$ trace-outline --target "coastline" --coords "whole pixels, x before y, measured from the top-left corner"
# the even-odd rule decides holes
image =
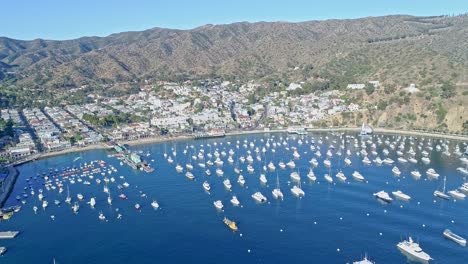
[[[3,183],[1,192],[0,193],[0,208],[4,208],[3,207],[5,203],[8,199],[15,185],[17,179],[19,175],[19,171],[13,165],[9,165],[11,166],[8,166],[8,175],[5,179]]]

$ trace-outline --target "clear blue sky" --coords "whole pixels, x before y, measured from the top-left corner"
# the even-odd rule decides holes
[[[51,39],[69,39],[84,36],[105,36],[113,33],[125,31],[137,31],[157,27],[184,29],[192,28],[206,24],[223,24],[242,21],[254,22],[259,21],[289,21],[294,22],[312,20],[321,20],[335,18],[353,18],[394,14],[427,15],[456,14],[468,12],[468,0],[324,0],[320,1],[310,0],[228,0],[162,0],[9,0],[5,0],[0,4],[1,14],[0,36],[21,39],[32,39],[36,38]]]

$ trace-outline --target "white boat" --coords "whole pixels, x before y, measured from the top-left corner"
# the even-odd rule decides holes
[[[193,170],[193,165],[189,163],[188,164],[187,162],[186,167],[188,170]]]
[[[408,160],[410,163],[417,164],[417,160],[413,157],[409,157],[411,158],[408,158]]]
[[[274,171],[276,168],[274,164],[270,161],[270,164],[269,162],[268,167],[270,171]]]
[[[204,181],[202,185],[205,191],[209,192],[211,188],[210,185],[207,181]]]
[[[98,216],[99,220],[104,221],[106,220],[106,218],[102,212],[99,213],[99,218]]]
[[[192,180],[196,177],[189,171],[187,171],[185,175],[187,179],[188,178],[190,180]]]
[[[415,170],[411,171],[411,174],[414,178],[419,179],[421,176],[420,172],[418,170]]]
[[[249,173],[253,173],[254,172],[254,168],[249,164],[247,167],[247,172]]]
[[[42,201],[42,206],[44,210],[45,210],[48,205],[48,202],[45,200]]]
[[[92,208],[94,208],[96,204],[95,198],[93,196],[88,203],[89,203]]]
[[[449,239],[462,246],[466,246],[466,239],[454,233],[450,230],[449,229],[445,229],[443,233],[444,237],[447,237],[445,238]]]
[[[397,191],[393,191],[392,194],[398,199],[405,201],[409,201],[411,198],[410,196],[406,194],[399,190]]]
[[[467,182],[463,183],[463,185],[458,189],[461,191],[468,194],[468,182]]]
[[[214,202],[214,205],[216,209],[221,210],[223,209],[223,205],[221,200],[218,200]]]
[[[392,169],[393,174],[397,176],[400,176],[401,172],[398,167],[394,166]]]
[[[221,177],[225,174],[224,173],[220,168],[217,168],[216,171],[216,175],[220,177]]]
[[[38,208],[37,206],[33,206],[33,210],[36,215]]]
[[[259,178],[261,183],[262,184],[266,184],[267,183],[267,179],[265,174],[261,174]]]
[[[445,193],[446,189],[446,176],[445,178],[444,176],[443,187],[442,191],[437,190],[433,192],[434,196],[444,199],[446,199],[447,200],[451,198]]]
[[[79,205],[76,201],[72,207],[72,211],[75,213],[77,213],[79,209]]]
[[[261,192],[257,192],[253,194],[252,195],[251,197],[255,200],[260,203],[263,203],[267,201],[267,199]]]
[[[80,201],[84,199],[84,196],[80,193],[78,194],[77,195],[78,200],[80,200]]]
[[[223,184],[227,190],[231,190],[232,186],[229,179],[225,179],[223,182]]]
[[[364,181],[365,179],[358,171],[354,171],[352,175],[353,178],[358,181]]]
[[[156,200],[153,200],[151,204],[151,205],[154,209],[158,209],[159,207],[159,205]]]
[[[300,177],[299,173],[295,171],[291,173],[290,176],[292,180],[298,182],[296,181],[300,181],[301,178]]]
[[[427,157],[422,157],[421,160],[424,164],[429,164],[430,163],[430,159]]]
[[[383,164],[384,163],[388,165],[392,165],[394,162],[395,161],[390,158],[386,158],[383,160]]]
[[[429,168],[426,172],[427,176],[431,178],[436,178],[436,179],[440,176],[433,168]]]
[[[350,159],[346,157],[344,160],[344,161],[347,166],[351,165],[351,163],[352,163]]]
[[[177,173],[182,173],[183,171],[183,167],[179,164],[177,164],[175,168]]]
[[[316,181],[316,177],[312,169],[311,167],[307,175],[307,176],[310,181]]]
[[[278,163],[278,165],[281,169],[285,169],[286,167],[285,163],[281,161]]]
[[[110,193],[108,193],[107,202],[109,205],[112,205],[112,199],[110,195]]]
[[[327,182],[332,183],[333,183],[333,179],[329,174],[325,174],[324,177],[326,181],[327,179]]]
[[[292,161],[290,161],[286,164],[290,169],[294,169],[296,166],[295,162],[291,160]]]
[[[358,261],[354,261],[353,264],[375,264],[375,262],[370,261],[367,257],[366,255],[362,260]]]
[[[362,161],[364,165],[370,165],[372,163],[368,157],[366,156],[365,156]]]
[[[393,200],[389,195],[389,194],[382,190],[382,191],[372,194],[376,197],[386,202],[392,202]]]
[[[238,180],[238,182],[242,187],[245,183],[245,177],[244,179],[243,175],[239,175]]]
[[[342,181],[345,182],[347,178],[346,177],[342,171],[340,170],[336,175],[337,178]]]
[[[453,198],[458,199],[465,199],[466,197],[466,195],[458,190],[450,190],[452,191],[448,191],[448,192]]]
[[[299,181],[299,186],[295,185],[291,188],[291,192],[296,196],[298,197],[302,197],[306,194],[305,193],[300,187],[300,183]]]
[[[276,199],[283,199],[283,193],[281,192],[280,187],[278,174],[277,172],[276,179],[277,177],[276,182],[276,187],[272,192],[273,197]]]
[[[399,157],[397,160],[401,163],[407,163],[408,161],[408,160],[402,157]]]
[[[326,158],[323,162],[326,167],[329,168],[331,167],[331,161],[327,159]]]
[[[432,259],[429,254],[425,253],[421,248],[418,243],[414,242],[410,236],[409,239],[398,243],[397,246],[402,252],[407,254],[415,259],[427,262]]]
[[[231,202],[233,206],[239,206],[240,204],[239,200],[238,200],[237,196],[233,196],[230,201]]]

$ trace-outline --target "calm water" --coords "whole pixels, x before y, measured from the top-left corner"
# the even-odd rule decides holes
[[[333,150],[331,171],[336,184],[329,185],[322,176],[329,170],[322,164],[329,144],[339,147],[340,143],[331,143],[337,137],[330,134],[311,134],[301,139],[305,144],[299,145],[297,141],[300,137],[283,134],[258,134],[197,141],[181,141],[132,147],[132,149],[151,153],[147,160],[154,159],[155,172],[149,174],[135,170],[113,158],[107,158],[108,152],[104,150],[70,154],[26,164],[18,168],[21,174],[7,205],[18,204],[15,197],[23,192],[27,178],[55,168],[59,169],[95,160],[104,160],[119,170],[111,175],[117,182],[109,185],[114,198],[112,207],[107,204],[103,184],[97,185],[94,178],[89,186],[78,183],[69,185],[72,198],[76,201],[76,193],[82,193],[85,197],[78,214],[73,214],[68,204],[64,203],[66,191],[60,194],[56,190],[44,191],[49,206],[43,211],[37,197],[37,190],[44,187],[42,178],[34,182],[36,196],[27,198],[27,204],[8,221],[0,222],[0,230],[19,230],[23,232],[14,240],[0,240],[0,245],[7,246],[8,252],[1,258],[1,263],[51,263],[54,257],[58,263],[210,263],[346,263],[361,259],[367,253],[375,263],[407,263],[406,257],[399,252],[395,245],[402,239],[412,235],[435,260],[430,263],[465,263],[468,258],[467,249],[443,238],[442,233],[446,227],[468,238],[468,218],[467,201],[444,201],[433,198],[434,189],[441,188],[443,176],[447,176],[447,190],[458,188],[463,182],[463,177],[454,169],[462,165],[456,155],[447,158],[435,150],[430,153],[431,163],[423,166],[417,153],[419,164],[398,164],[395,150],[390,150],[390,156],[402,172],[401,178],[393,176],[390,165],[375,166],[363,166],[352,141],[345,146],[352,151],[352,166],[344,167],[345,150],[340,158]],[[200,148],[205,148],[205,153],[233,149],[235,162],[250,149],[254,160],[255,173],[247,174],[247,162],[238,164],[246,180],[246,187],[239,186],[233,166],[227,162],[228,155],[222,158],[225,177],[217,177],[214,167],[210,167],[212,175],[206,176],[203,169],[197,165],[199,161],[193,161],[195,180],[191,181],[184,176],[186,164],[192,155],[197,155]],[[285,163],[293,158],[291,150],[285,147],[297,147],[302,158],[294,161],[301,175],[305,198],[299,199],[291,194],[290,169],[280,170],[278,164],[282,159]],[[276,172],[265,172],[269,183],[263,187],[258,179],[265,161],[274,161],[284,196],[284,201],[275,201],[270,193],[276,185]],[[390,204],[382,204],[371,195],[380,190],[390,191],[401,190],[413,197],[409,202],[395,201]],[[279,137],[289,138],[287,146],[278,146],[274,154],[269,147],[259,163],[253,148],[243,146],[243,141],[254,142],[261,150],[268,138],[279,142]],[[306,176],[310,166],[308,161],[315,156],[305,141],[313,138],[321,149],[322,157],[317,159],[320,165],[314,169],[318,182],[310,183]],[[237,222],[240,230],[233,234],[222,222],[224,215]],[[117,183],[130,182],[130,187],[123,190],[129,200],[118,200]],[[260,190],[270,202],[259,205],[250,196]],[[425,172],[431,166],[442,176],[437,180],[428,180]],[[169,164],[163,157],[164,151],[171,155],[173,147],[178,151],[174,164]],[[357,169],[368,181],[363,183],[352,180],[351,173]],[[338,182],[335,176],[338,169],[342,169],[348,179],[346,183]],[[217,212],[212,203],[219,199],[223,201],[225,212]],[[227,192],[221,182],[228,176],[231,180],[233,191]],[[233,207],[230,202],[232,195],[237,195],[243,207]],[[418,169],[423,176],[417,181],[409,175],[412,169]],[[86,202],[94,195],[97,199],[96,209],[91,209]],[[205,179],[211,184],[211,194],[207,194],[201,186]],[[177,174],[174,167],[177,162],[184,166],[184,173]],[[156,198],[161,208],[155,211],[149,203]],[[108,222],[97,220],[100,210],[106,215]],[[377,145],[377,151],[383,160],[383,145]],[[134,209],[135,202],[142,205],[141,213]],[[63,201],[58,208],[54,203],[54,198]],[[40,208],[35,216],[32,208],[35,204]],[[384,139],[394,140],[394,136],[380,136]],[[322,145],[317,143],[319,136],[324,137]],[[237,140],[241,142],[238,150],[234,144]],[[195,148],[188,148],[186,156],[182,151],[191,145]],[[123,219],[116,219],[117,213],[122,213]],[[147,193],[147,198],[140,197],[140,192]],[[373,158],[368,144],[369,159]],[[450,142],[451,153],[455,142]],[[55,215],[56,219],[51,221],[50,215]],[[125,180],[119,179],[120,174],[125,176]],[[418,152],[417,141],[413,147]],[[439,140],[433,140],[434,147]]]

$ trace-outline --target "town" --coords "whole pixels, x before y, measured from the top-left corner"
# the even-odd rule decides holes
[[[11,135],[2,136],[0,157],[3,163],[7,163],[24,160],[40,153],[49,153],[112,142],[121,142],[177,136],[203,137],[241,131],[283,129],[291,126],[312,127],[321,120],[343,113],[356,112],[361,110],[361,106],[346,99],[342,90],[306,91],[302,83],[290,83],[272,91],[261,84],[251,81],[246,83],[212,80],[203,80],[195,83],[189,81],[182,83],[160,82],[154,85],[142,85],[138,93],[120,97],[105,97],[98,94],[87,94],[93,103],[78,105],[68,105],[22,109],[1,109],[1,118],[5,121],[11,120],[13,128]],[[379,81],[371,81],[367,84],[349,84],[346,90],[364,89],[368,84],[375,88],[379,87]]]

